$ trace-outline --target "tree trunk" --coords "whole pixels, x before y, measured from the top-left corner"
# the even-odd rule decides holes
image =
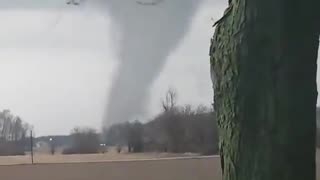
[[[320,0],[232,0],[223,17],[218,21],[214,36],[211,43],[210,53],[211,71],[214,87],[214,103],[220,134],[220,149],[223,180],[315,180],[315,149],[317,88],[316,84],[317,56],[319,42]]]

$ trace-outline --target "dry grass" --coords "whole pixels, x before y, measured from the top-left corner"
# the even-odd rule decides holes
[[[72,155],[65,155],[59,154],[53,155],[41,153],[35,153],[34,158],[34,164],[55,163],[70,163],[91,162],[100,162],[115,161],[132,160],[155,159],[167,158],[172,157],[190,157],[190,156],[194,157],[198,155],[177,154],[169,153],[119,153],[113,151],[103,154],[84,154],[80,155],[76,154]],[[31,158],[30,154],[25,156],[0,156],[0,165],[12,165],[27,164],[31,164]]]
[[[49,155],[36,155],[36,162],[41,164],[32,165],[28,164],[30,160],[29,156],[19,157],[0,157],[0,163],[4,166],[0,166],[0,171],[1,179],[10,180],[94,180],[106,179],[115,180],[191,180],[217,180],[221,179],[220,172],[220,165],[219,158],[215,157],[187,159],[185,159],[146,161],[126,161],[104,162],[95,162],[98,161],[125,160],[126,159],[131,160],[136,159],[159,158],[177,156],[176,154],[159,154],[155,153],[133,154],[126,154],[108,153],[106,154],[84,155],[57,155],[53,156]],[[317,157],[317,162],[320,163],[320,157]],[[27,165],[17,165],[17,164],[25,163]],[[320,172],[320,167],[317,167],[317,171]],[[11,166],[3,165],[4,164],[11,164]],[[316,178],[320,180],[320,175]],[[77,163],[69,163],[71,162],[79,162]]]
[[[194,159],[172,160],[142,161],[115,162],[91,163],[74,163],[52,164],[23,165],[5,166],[0,166],[0,171],[1,179],[10,180],[86,180],[98,180],[102,179],[115,180],[210,180],[219,179],[219,174],[218,159],[212,158],[205,158],[203,159]]]

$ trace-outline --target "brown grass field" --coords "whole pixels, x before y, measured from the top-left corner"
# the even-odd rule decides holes
[[[220,172],[220,166],[219,157],[184,157],[175,159],[175,154],[158,154],[154,153],[134,154],[116,154],[105,154],[83,155],[36,155],[35,160],[36,164],[32,165],[30,163],[30,156],[4,157],[0,157],[0,178],[6,180],[100,180],[104,179],[109,180],[217,180],[221,179]],[[318,157],[316,162],[320,163],[320,158]],[[317,167],[317,171],[320,172],[320,168]],[[320,179],[319,175],[316,179]]]
[[[219,179],[219,168],[214,158],[205,158],[203,159],[194,159],[166,160],[144,161],[101,162],[87,163],[73,163],[51,164],[22,165],[0,166],[0,175],[1,179],[10,180],[103,180],[101,179],[110,180],[206,180]]]

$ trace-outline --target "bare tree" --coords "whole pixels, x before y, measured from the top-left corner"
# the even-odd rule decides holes
[[[186,115],[190,115],[189,116],[194,114],[195,112],[193,110],[191,105],[189,104],[186,105],[181,108],[181,112]]]
[[[107,129],[105,134],[108,145],[118,145],[118,148],[127,144],[129,152],[152,151],[160,151],[181,153],[184,152],[192,152],[206,154],[216,154],[218,147],[216,122],[211,109],[201,104],[198,107],[194,108],[190,105],[179,106],[177,102],[177,92],[171,88],[166,92],[165,97],[161,100],[163,112],[147,123],[143,124],[137,121],[132,123],[128,122],[114,125]]]
[[[143,150],[143,127],[142,123],[140,123],[137,119],[136,121],[130,124],[127,140],[128,140],[128,151],[131,152],[142,152]]]
[[[17,116],[13,115],[10,111],[11,110],[3,110],[0,114],[0,155],[13,155],[24,154],[24,148],[26,141],[26,133],[29,129],[30,131],[30,127],[26,122],[25,124],[19,116]]]
[[[176,106],[177,100],[177,94],[175,90],[171,88],[166,92],[165,98],[162,101],[162,107],[165,112],[170,111]]]
[[[95,129],[89,128],[77,128],[79,127],[72,129],[71,135],[73,139],[73,143],[71,147],[68,148],[63,151],[64,154],[79,154],[92,153],[96,153],[99,151],[100,141],[99,136]]]

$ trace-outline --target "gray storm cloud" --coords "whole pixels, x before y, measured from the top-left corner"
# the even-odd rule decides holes
[[[105,124],[107,126],[114,123],[118,123],[130,120],[143,114],[148,103],[149,90],[154,81],[160,74],[165,64],[168,57],[177,47],[188,31],[193,18],[202,0],[142,0],[138,1],[132,0],[104,0],[105,6],[113,22],[113,30],[115,38],[115,45],[117,49],[119,65],[113,80],[110,94],[108,100]]]

